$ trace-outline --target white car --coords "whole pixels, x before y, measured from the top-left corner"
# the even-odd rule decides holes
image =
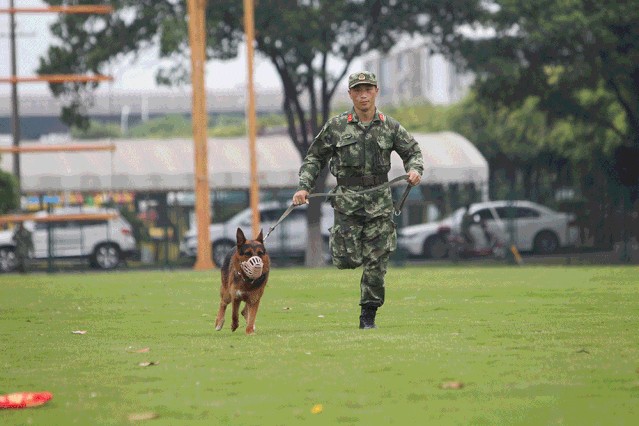
[[[293,209],[287,217],[273,231],[266,241],[267,251],[271,257],[285,256],[294,257],[303,257],[306,249],[307,231],[306,204]],[[223,223],[215,223],[210,225],[210,239],[212,243],[212,256],[216,265],[221,266],[227,253],[236,245],[236,232],[238,227],[242,229],[247,236],[251,234],[252,218],[252,210],[248,208],[238,213]],[[260,223],[265,237],[268,231],[290,205],[273,201],[262,203],[258,206],[260,213]],[[180,252],[183,256],[195,257],[197,253],[197,229],[192,228],[184,234],[184,237],[180,243]],[[333,208],[324,202],[321,208],[321,231],[324,240],[328,240],[328,229],[333,223]]]
[[[115,209],[86,208],[65,207],[55,209],[51,214],[55,216],[83,213],[113,213],[117,216],[108,220],[68,220],[51,222],[29,221],[25,222],[25,227],[31,231],[34,246],[33,259],[49,259],[49,226],[51,230],[51,246],[53,259],[63,259],[84,258],[88,259],[92,267],[103,269],[112,269],[118,266],[123,259],[135,253],[137,246],[131,225]],[[0,231],[0,272],[10,272],[16,269],[15,244],[13,237],[13,230]],[[36,218],[49,216],[48,212],[40,211],[34,214]]]
[[[471,204],[470,212],[476,222],[483,221],[491,234],[506,244],[510,244],[512,228],[512,240],[519,251],[546,254],[554,253],[561,247],[574,246],[579,238],[574,215],[555,211],[536,203],[522,200],[514,201],[502,200],[476,203]],[[448,244],[445,237],[448,232],[460,232],[460,222],[466,208],[460,208],[451,215],[440,221],[403,227],[399,230],[398,243],[410,256],[433,258],[445,258],[448,254]],[[470,231],[478,245],[484,244],[485,236],[480,226],[471,226]]]

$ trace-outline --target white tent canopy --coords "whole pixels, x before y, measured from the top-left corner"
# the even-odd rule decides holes
[[[73,143],[101,144],[112,143],[116,146],[115,152],[103,151],[39,153],[22,153],[21,158],[22,190],[27,193],[37,193],[71,191],[192,191],[194,187],[194,149],[192,139],[157,140],[153,139],[115,139],[86,142],[73,141]],[[423,184],[473,183],[487,192],[488,164],[481,154],[467,139],[453,132],[442,132],[430,134],[413,134],[423,151],[425,167]],[[301,157],[288,135],[259,136],[257,140],[258,180],[261,188],[293,188],[297,185],[298,171],[301,164]],[[248,188],[250,183],[248,141],[243,138],[208,139],[209,182],[212,190]],[[404,173],[400,158],[394,153],[390,179]],[[0,167],[7,172],[12,172],[12,154],[3,154],[0,160]],[[331,175],[328,185],[335,185]],[[37,142],[24,141],[23,146]]]

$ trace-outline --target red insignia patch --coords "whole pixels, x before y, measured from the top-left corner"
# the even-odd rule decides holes
[[[352,122],[353,118],[353,115],[352,114],[348,114],[347,118],[347,122],[350,122],[348,123]]]
[[[383,113],[379,113],[379,117],[381,121],[385,121],[385,117]]]

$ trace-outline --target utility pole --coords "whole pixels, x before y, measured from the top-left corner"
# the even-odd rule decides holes
[[[208,178],[208,154],[206,96],[204,80],[205,52],[206,39],[205,26],[205,20],[206,0],[188,0],[187,5],[189,22],[188,29],[191,54],[192,104],[192,119],[194,146],[195,202],[195,209],[197,221],[198,247],[194,270],[208,270],[214,267],[211,256],[211,244],[209,226],[211,220],[210,207],[210,194]]]
[[[252,211],[252,226],[253,238],[257,237],[260,228],[259,199],[259,189],[257,171],[256,144],[256,117],[255,104],[253,63],[254,55],[254,7],[253,0],[244,0],[244,20],[245,34],[247,49],[247,71],[248,79],[247,84],[248,106],[246,113],[248,118],[248,125],[250,168],[250,204]]]
[[[18,103],[17,82],[13,82],[11,90],[12,114],[12,144],[14,148],[19,148],[21,135],[20,134],[19,110]],[[16,34],[15,13],[10,13],[10,41],[11,73],[12,77],[17,75],[16,51]],[[18,183],[18,193],[21,194],[21,181],[20,160],[20,156],[19,152],[13,152],[13,173]],[[14,1],[10,0],[10,8],[14,9]]]

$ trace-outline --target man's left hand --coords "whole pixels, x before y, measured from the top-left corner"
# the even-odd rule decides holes
[[[410,185],[414,186],[418,185],[421,181],[421,175],[416,171],[412,170],[408,172],[408,176],[407,180]]]

